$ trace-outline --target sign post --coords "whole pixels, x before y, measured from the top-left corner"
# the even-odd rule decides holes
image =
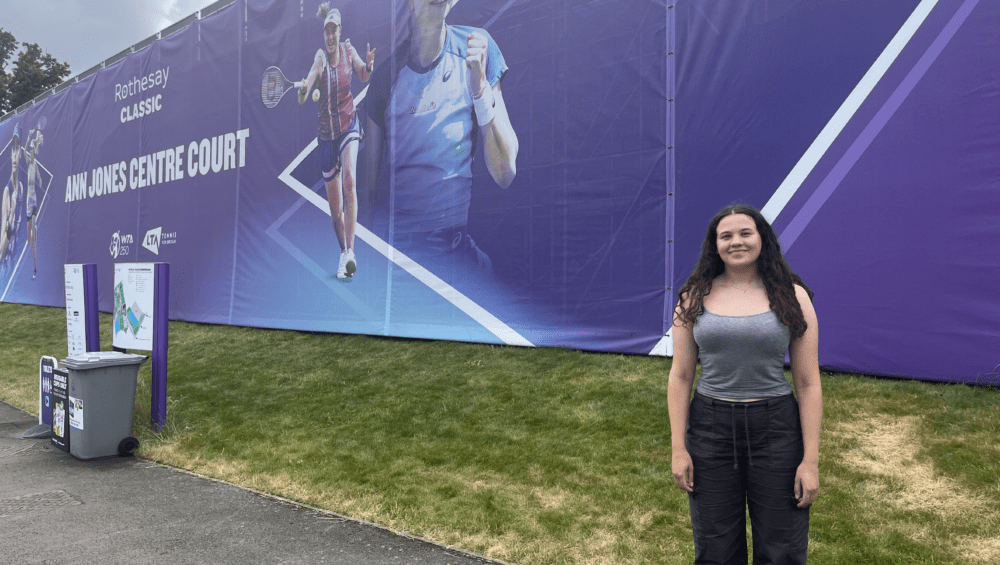
[[[98,307],[97,264],[65,264],[64,268],[67,323],[67,342],[69,355],[100,350],[100,341]]]
[[[153,318],[153,355],[151,397],[151,424],[155,429],[160,430],[165,426],[166,416],[167,365],[169,338],[169,322],[168,309],[169,287],[169,263],[156,263],[154,267],[154,282],[155,286]]]
[[[152,352],[151,413],[151,425],[156,430],[162,429],[166,421],[167,360],[169,340],[169,263],[115,263],[114,279],[113,348],[117,350],[135,349]]]

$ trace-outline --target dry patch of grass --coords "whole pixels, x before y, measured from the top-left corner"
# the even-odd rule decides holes
[[[961,557],[965,562],[972,563],[993,564],[1000,563],[1000,537],[996,537],[987,539],[968,537],[956,541],[956,545],[960,548],[959,553]]]
[[[871,474],[880,479],[869,483],[869,488],[887,502],[901,509],[928,512],[945,517],[951,517],[972,511],[979,512],[983,510],[984,498],[964,491],[952,478],[939,475],[930,463],[919,460],[920,438],[917,428],[920,419],[916,416],[896,417],[881,415],[870,416],[839,424],[840,432],[853,436],[858,439],[858,447],[843,454],[843,460],[855,468]]]
[[[531,494],[535,502],[542,508],[546,510],[555,509],[563,507],[570,495],[567,491],[559,488],[550,488],[548,489],[539,487],[532,490]]]
[[[223,456],[212,458],[190,457],[190,451],[176,443],[153,446],[145,454],[146,458],[170,465],[178,466],[200,475],[239,485],[252,490],[273,495],[362,520],[374,521],[383,515],[384,497],[371,493],[355,496],[342,491],[319,490],[289,473],[279,472],[256,472],[249,462]]]
[[[842,461],[850,467],[872,477],[859,486],[858,492],[864,497],[904,512],[909,516],[935,516],[937,520],[901,520],[887,515],[873,520],[885,531],[895,531],[920,544],[946,546],[960,563],[1000,563],[1000,538],[989,534],[981,536],[969,535],[950,537],[940,532],[934,524],[986,524],[1000,522],[1000,513],[988,497],[968,491],[958,481],[939,472],[929,460],[921,457],[921,417],[913,415],[901,416],[859,414],[855,419],[839,422],[829,430],[833,434],[854,439],[855,446],[842,452]]]

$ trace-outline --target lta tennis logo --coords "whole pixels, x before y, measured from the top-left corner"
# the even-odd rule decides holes
[[[162,227],[156,227],[147,231],[142,242],[142,246],[156,255],[159,255],[159,249],[161,245],[167,245],[176,243],[177,232],[163,232]]]
[[[125,256],[129,254],[130,250],[130,246],[134,244],[134,237],[130,234],[120,234],[120,230],[112,234],[112,240],[109,250],[112,257],[116,259],[120,256]]]

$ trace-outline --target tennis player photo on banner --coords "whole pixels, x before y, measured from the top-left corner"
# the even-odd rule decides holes
[[[575,129],[612,132],[632,126],[597,113],[584,124],[550,95],[552,82],[537,80],[543,73],[559,74],[555,60],[526,57],[552,48],[553,37],[523,32],[523,22],[537,20],[540,27],[558,21],[509,2],[480,0],[407,0],[403,2],[321,2],[301,8],[249,3],[246,68],[258,68],[260,99],[243,106],[243,116],[265,132],[244,181],[241,227],[261,226],[263,230],[238,237],[235,291],[257,307],[234,300],[231,320],[331,330],[528,345],[600,340],[588,325],[608,322],[599,296],[628,287],[657,288],[653,268],[642,267],[643,276],[608,285],[598,273],[615,247],[642,240],[635,220],[626,221],[609,247],[605,228],[593,229],[598,216],[646,216],[662,224],[663,195],[643,187],[662,186],[662,157],[654,146],[662,131],[630,152],[648,172],[636,173],[636,185],[582,184],[560,168],[576,162],[607,167],[621,150],[613,146],[582,146],[592,156],[568,155],[565,166],[552,159],[552,143]],[[636,302],[630,305],[649,328],[634,346],[648,352],[662,336],[662,320]],[[599,211],[592,206],[605,192],[618,198],[635,190],[646,206],[624,198]],[[573,104],[589,105],[608,98],[606,93],[584,87]],[[631,244],[651,265],[662,262],[662,242],[648,248]],[[655,91],[648,98],[625,102],[625,107],[659,107]],[[600,2],[585,19],[602,20],[613,6]],[[635,341],[638,334],[622,319],[619,339]],[[551,267],[563,263],[580,266],[572,276],[561,275]],[[596,201],[573,186],[599,191]],[[295,293],[270,292],[285,287]]]

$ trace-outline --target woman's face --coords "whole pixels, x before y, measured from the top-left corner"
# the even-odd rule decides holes
[[[718,225],[716,231],[716,242],[719,255],[727,268],[743,268],[753,265],[760,255],[762,244],[760,235],[752,218],[744,214],[733,214],[723,218]]]
[[[427,24],[438,23],[443,22],[453,6],[457,4],[458,0],[408,0],[412,11],[412,17],[414,21]]]
[[[15,139],[12,145],[11,155],[12,165],[12,176],[15,180],[15,187],[16,185],[17,171],[20,158],[20,153],[21,149],[19,140]]]
[[[338,48],[341,29],[340,24],[335,23],[327,23],[324,29],[325,40],[328,53],[333,54]]]

